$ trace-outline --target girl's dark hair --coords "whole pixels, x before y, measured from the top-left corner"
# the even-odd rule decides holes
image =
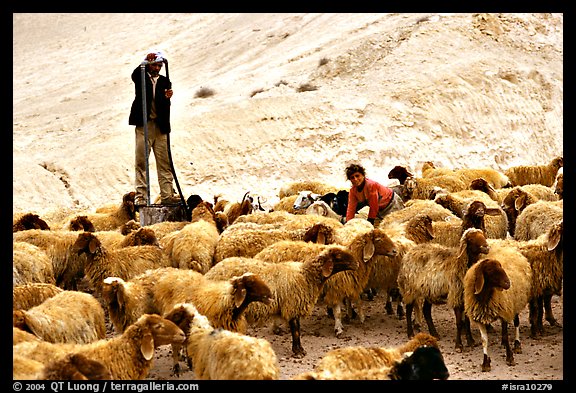
[[[358,172],[365,176],[365,169],[362,165],[358,164],[351,164],[346,167],[345,171],[347,180],[351,179],[350,178],[353,174]]]

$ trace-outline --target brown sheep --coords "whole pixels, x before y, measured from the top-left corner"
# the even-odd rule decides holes
[[[563,167],[563,156],[557,156],[551,160],[549,164],[545,165],[526,165],[512,166],[505,170],[505,173],[510,180],[513,186],[531,184],[540,184],[551,187],[554,183],[558,170]]]
[[[26,213],[16,219],[13,223],[13,232],[21,231],[25,230],[34,229],[46,230],[50,230],[49,225],[41,218],[37,214],[31,213]]]
[[[415,303],[420,299],[424,300],[423,312],[430,334],[439,337],[433,322],[431,312],[432,305],[447,303],[454,310],[456,325],[456,349],[463,350],[461,338],[462,328],[465,327],[468,345],[473,347],[474,343],[470,330],[469,322],[464,319],[463,280],[467,270],[480,259],[481,254],[488,254],[489,246],[481,229],[469,228],[462,234],[459,247],[449,247],[433,243],[424,243],[416,245],[409,250],[404,256],[398,276],[398,283],[406,308],[407,333],[408,337],[412,337],[414,333],[412,323],[411,314]]]

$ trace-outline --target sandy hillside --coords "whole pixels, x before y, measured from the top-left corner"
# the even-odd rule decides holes
[[[502,169],[512,165],[547,163],[563,151],[563,14],[162,14],[13,14],[13,62],[13,177],[14,211],[44,211],[59,208],[89,209],[119,200],[133,185],[134,129],[128,125],[128,113],[134,95],[130,75],[149,48],[163,48],[169,60],[169,74],[173,83],[171,148],[178,180],[186,197],[194,192],[208,199],[217,194],[239,200],[246,191],[261,195],[272,205],[282,184],[293,180],[316,179],[348,188],[342,169],[351,161],[360,160],[370,176],[386,183],[388,170],[399,163],[417,171],[422,162],[430,159],[444,167],[489,166]],[[154,163],[151,159],[151,195],[158,195]],[[210,88],[215,94],[207,98],[194,98],[200,88]],[[317,90],[298,92],[309,85]]]
[[[134,92],[130,74],[151,47],[166,51],[173,88],[171,148],[177,175],[184,197],[194,193],[210,200],[216,194],[238,201],[247,190],[262,197],[268,209],[277,201],[280,186],[295,180],[319,180],[348,189],[343,168],[352,161],[362,162],[371,178],[387,183],[389,169],[402,164],[418,175],[422,162],[430,160],[444,167],[490,167],[501,169],[520,164],[546,164],[563,152],[563,14],[441,14],[129,14],[13,14],[13,211],[35,211],[50,221],[70,210],[88,210],[119,201],[124,193],[133,189],[134,128],[127,123]],[[480,373],[481,346],[462,354],[453,351],[453,313],[440,305],[434,313],[451,379],[563,380],[563,329],[547,326],[546,336],[541,341],[527,340],[514,368],[505,365],[502,350],[497,345],[499,329],[492,334],[493,372]],[[346,325],[347,337],[340,341],[333,336],[333,323],[320,305],[302,324],[302,342],[308,353],[304,360],[290,357],[290,335],[272,336],[267,330],[251,328],[250,333],[271,340],[280,360],[283,380],[308,370],[328,350],[347,345],[398,345],[406,340],[405,322],[384,314],[381,296],[368,306],[368,320],[364,326],[353,321]],[[170,372],[170,348],[161,348],[149,379],[191,379],[195,376],[188,370],[178,377]],[[553,297],[555,317],[563,324],[563,298]],[[158,193],[153,159],[150,170],[153,197]],[[203,99],[195,96],[204,87],[215,93]],[[527,315],[522,314],[522,335],[528,335]]]

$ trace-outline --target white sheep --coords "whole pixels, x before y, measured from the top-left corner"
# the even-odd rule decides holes
[[[424,301],[423,312],[430,334],[439,337],[433,322],[431,312],[432,305],[447,303],[450,308],[454,310],[456,325],[455,347],[459,350],[464,350],[461,339],[462,327],[466,329],[467,344],[472,347],[474,343],[468,324],[463,315],[463,279],[468,268],[480,259],[482,254],[488,254],[489,246],[481,229],[469,228],[462,234],[459,247],[449,247],[434,243],[424,243],[414,246],[404,255],[398,276],[398,284],[406,309],[407,333],[409,338],[414,335],[411,316],[414,303],[420,299]]]
[[[12,249],[13,263],[13,285],[18,285],[32,283],[42,283],[55,284],[56,282],[52,262],[44,250],[33,244],[23,241],[14,241]]]
[[[498,259],[490,256],[479,261],[468,270],[464,278],[464,306],[465,312],[469,319],[478,325],[481,335],[483,350],[483,362],[481,368],[483,372],[491,371],[491,361],[488,351],[488,342],[487,325],[500,319],[502,328],[501,343],[506,349],[506,363],[511,366],[515,364],[513,352],[510,345],[508,335],[508,324],[513,322],[515,327],[514,351],[521,352],[521,346],[519,332],[519,314],[527,305],[531,295],[532,273],[530,265],[526,258],[518,252],[509,251],[507,255],[494,252]]]
[[[93,224],[96,231],[111,230],[115,230],[120,228],[124,224],[130,220],[134,220],[136,215],[135,205],[134,204],[135,192],[132,191],[124,194],[121,204],[113,211],[101,213],[85,213],[80,215],[85,215],[87,219]],[[79,214],[73,214],[64,220],[60,227],[62,229],[70,229],[70,222]]]
[[[53,284],[47,283],[25,283],[27,284],[13,285],[13,309],[27,310],[42,303],[47,299],[63,291],[63,289]]]
[[[84,253],[87,256],[84,270],[86,277],[92,288],[97,294],[101,294],[103,281],[106,277],[113,276],[127,280],[149,269],[170,266],[170,262],[168,258],[160,247],[147,245],[127,247],[115,249],[109,249],[103,246],[99,239],[93,233],[87,232],[77,234],[77,239],[71,250],[79,255]]]
[[[509,167],[504,172],[510,180],[513,186],[531,184],[541,184],[550,187],[553,185],[558,171],[563,165],[563,156],[557,156],[550,161],[547,165],[522,165]]]
[[[294,202],[293,208],[297,210],[304,210],[308,207],[314,202],[318,200],[323,195],[312,192],[308,190],[305,190],[298,192],[297,197]]]
[[[112,379],[112,375],[104,365],[98,361],[92,360],[81,354],[70,354],[52,361],[47,364],[16,354],[12,358],[14,380],[57,380],[61,381],[66,380],[108,380]]]
[[[517,217],[514,235],[515,240],[529,240],[534,239],[547,232],[551,225],[557,222],[563,218],[563,199],[556,202],[542,201],[538,201],[526,207]]]
[[[36,360],[46,364],[56,359],[60,359],[72,353],[83,355],[89,359],[102,363],[111,374],[113,380],[141,380],[147,378],[155,355],[155,348],[175,343],[182,344],[185,340],[185,333],[173,322],[154,314],[144,314],[136,322],[131,325],[120,335],[87,344],[51,343],[42,341],[36,342],[23,342],[13,346],[13,353],[22,356]]]
[[[304,214],[304,210],[294,208],[294,205],[299,195],[295,194],[281,198],[280,200],[273,205],[272,210],[275,211],[284,211],[294,215]]]
[[[105,317],[104,310],[98,300],[93,296],[87,293],[75,291],[62,291],[47,299],[42,303],[27,310],[13,310],[13,325],[23,330],[31,333],[46,341],[57,343],[89,343],[104,338],[106,334]]]
[[[194,370],[195,378],[203,380],[279,380],[280,372],[278,359],[270,342],[263,338],[257,338],[240,333],[213,327],[205,316],[200,314],[191,302],[177,305],[165,317],[180,326],[186,326],[183,330],[187,336],[185,346],[189,367]]]
[[[347,250],[336,248],[330,248],[302,262],[292,262],[274,263],[261,261],[251,258],[233,257],[225,259],[213,267],[206,273],[205,278],[212,280],[224,280],[248,272],[258,275],[270,288],[273,296],[271,304],[253,303],[247,307],[246,314],[248,321],[252,323],[264,324],[272,318],[280,318],[289,323],[292,336],[292,351],[294,357],[303,357],[306,353],[301,344],[300,335],[300,319],[311,315],[323,287],[330,278],[354,269],[358,268],[358,263],[355,257]]]

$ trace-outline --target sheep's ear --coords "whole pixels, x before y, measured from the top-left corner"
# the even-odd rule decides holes
[[[318,244],[326,244],[326,236],[324,231],[323,230],[319,230],[317,235],[316,242]]]
[[[89,249],[90,253],[94,253],[96,251],[97,245],[97,240],[94,238],[90,240],[89,245]]]
[[[372,237],[370,237],[366,243],[363,249],[363,260],[365,263],[369,261],[375,253],[375,248]]]
[[[245,286],[241,283],[236,289],[234,295],[234,303],[236,308],[238,308],[242,305],[245,300],[247,292]]]
[[[433,239],[435,238],[434,233],[433,227],[430,223],[430,225],[426,225],[426,231],[430,238]]]
[[[480,294],[483,288],[484,284],[484,274],[478,269],[476,272],[475,282],[474,287],[474,294],[476,295]]]
[[[151,360],[154,355],[154,342],[153,335],[149,332],[145,333],[142,339],[140,349],[143,356],[147,361]]]
[[[557,248],[561,239],[561,235],[559,231],[556,230],[551,233],[550,233],[547,244],[547,251],[551,251]]]
[[[333,260],[329,259],[325,261],[322,266],[322,273],[323,277],[330,277],[332,274],[334,266],[334,264]]]
[[[485,215],[495,216],[499,216],[501,214],[501,210],[498,208],[486,208],[485,211]]]
[[[517,198],[515,199],[514,204],[515,210],[519,212],[525,205],[526,194],[522,194]]]

